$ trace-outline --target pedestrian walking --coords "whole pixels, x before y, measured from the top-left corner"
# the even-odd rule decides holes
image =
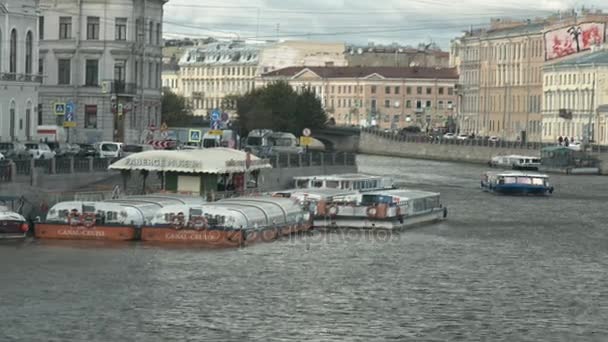
[[[564,146],[568,147],[569,145],[569,140],[567,136],[564,140]]]
[[[560,146],[563,144],[564,140],[562,136],[560,135],[558,139],[558,142]]]

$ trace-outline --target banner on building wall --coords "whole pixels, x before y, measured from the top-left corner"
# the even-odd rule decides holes
[[[604,43],[606,34],[606,30],[605,23],[592,23],[583,23],[571,26],[568,26],[545,32],[544,36],[545,48],[545,60],[550,60],[574,54],[582,51],[589,50],[594,45],[599,45]]]

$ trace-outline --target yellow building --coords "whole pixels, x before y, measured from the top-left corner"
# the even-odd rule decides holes
[[[295,89],[309,88],[317,94],[328,114],[339,125],[377,126],[383,128],[396,129],[413,125],[423,128],[444,127],[448,118],[456,116],[457,100],[454,90],[458,77],[455,68],[425,68],[407,67],[403,68],[387,67],[290,67],[261,75],[256,81],[256,86],[262,86],[279,80],[286,81]]]

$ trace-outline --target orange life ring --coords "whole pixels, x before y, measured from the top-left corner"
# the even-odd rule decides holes
[[[369,218],[375,218],[378,212],[377,208],[373,206],[371,206],[367,208],[366,212]]]
[[[336,217],[339,211],[338,207],[336,205],[332,205],[328,207],[327,212],[330,215],[328,216]]]
[[[194,228],[196,230],[204,230],[204,229],[208,228],[208,221],[206,217],[204,216],[196,216],[191,220],[192,222],[192,228]]]
[[[71,226],[77,225],[80,223],[80,219],[76,220],[75,219],[80,217],[80,213],[75,209],[72,209],[68,215],[68,225],[73,225]]]
[[[172,222],[173,229],[174,228],[178,230],[183,228],[184,226],[185,221],[185,217],[183,213],[181,212],[179,213],[173,217]]]
[[[82,215],[82,219],[81,221],[86,228],[91,228],[95,225],[96,221],[96,217],[95,213],[86,213]]]

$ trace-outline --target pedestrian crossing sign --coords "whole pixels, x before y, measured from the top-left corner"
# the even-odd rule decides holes
[[[201,140],[201,133],[203,133],[199,130],[190,130],[189,133],[189,142],[200,142]]]

